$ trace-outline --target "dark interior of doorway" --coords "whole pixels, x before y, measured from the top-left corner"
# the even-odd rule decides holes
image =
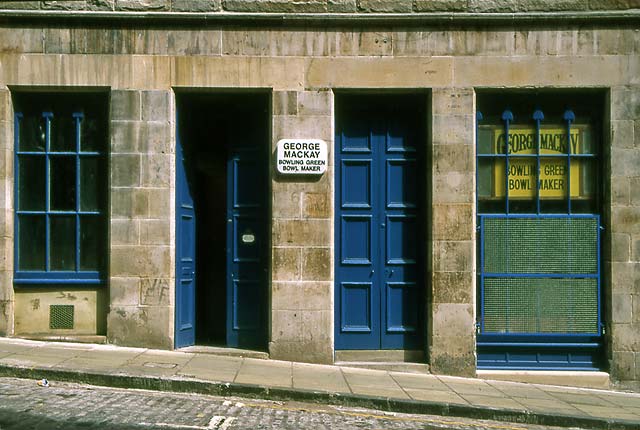
[[[188,180],[190,184],[196,217],[196,296],[195,341],[197,345],[216,346],[226,346],[227,314],[227,205],[228,155],[233,146],[239,143],[234,141],[235,130],[248,128],[260,131],[255,135],[268,136],[269,100],[267,93],[217,93],[213,94],[182,94],[177,97],[177,106],[180,122],[178,128],[183,145]]]

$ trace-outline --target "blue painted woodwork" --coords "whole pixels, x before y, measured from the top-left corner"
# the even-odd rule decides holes
[[[106,186],[105,136],[100,125],[106,117],[100,105],[100,96],[89,102],[81,96],[73,102],[85,107],[74,112],[68,107],[70,99],[64,96],[44,95],[18,95],[14,120],[15,170],[15,237],[14,284],[18,286],[79,285],[105,285],[105,270],[104,272],[106,232],[105,204]],[[50,111],[37,111],[44,104],[54,109]]]
[[[234,132],[233,142],[229,147],[227,166],[227,280],[227,321],[226,338],[228,347],[254,348],[263,349],[266,345],[267,325],[266,310],[267,288],[267,254],[268,239],[266,217],[268,176],[267,171],[268,165],[265,155],[265,148],[259,144],[264,140],[259,127],[239,129]]]
[[[179,132],[177,132],[176,157],[176,271],[175,344],[176,348],[193,345],[195,341],[196,259],[196,223],[193,193],[193,187],[187,174],[188,170],[187,161],[182,141]]]
[[[422,156],[421,109],[410,102],[403,106],[402,98],[382,98],[378,100],[365,96],[358,104],[345,103],[339,111],[336,132],[336,227],[335,345],[336,349],[417,349],[421,347],[424,332],[422,311],[424,292],[421,260],[422,224]]]
[[[216,304],[202,304],[201,300],[218,300],[223,303],[226,317],[224,324],[225,339],[216,339],[231,347],[262,349],[266,348],[267,322],[266,305],[268,280],[267,276],[269,235],[267,230],[268,186],[268,163],[266,158],[265,131],[258,112],[214,112],[206,100],[201,104],[185,104],[180,106],[200,110],[193,121],[177,121],[179,127],[195,129],[204,132],[196,135],[199,139],[211,135],[211,141],[192,141],[194,135],[187,130],[178,130],[176,160],[176,347],[192,345],[212,329],[203,325],[219,321],[196,313],[222,308]],[[216,165],[219,161],[226,169],[207,167],[209,175],[224,182],[223,188],[209,189],[206,181],[197,184],[196,168],[199,160],[211,161],[213,152]],[[196,230],[199,225],[201,234],[208,227],[205,222],[225,222],[219,230],[216,226],[215,231],[223,236],[216,238],[220,243],[205,243]],[[196,254],[206,248],[224,246],[224,265],[213,262],[207,267],[202,258],[217,254]],[[218,220],[217,213],[199,211],[205,204],[204,199],[221,199],[224,203],[219,206],[225,215],[223,220]],[[209,119],[212,124],[202,125],[199,121]],[[208,214],[213,219],[202,219],[202,214]],[[220,272],[211,274],[205,271],[216,270]],[[182,141],[186,135],[190,142]]]
[[[572,210],[572,201],[570,189],[571,181],[567,181],[566,205],[564,210],[555,209],[554,213],[545,212],[541,206],[540,190],[536,191],[534,211],[530,213],[516,212],[511,204],[517,200],[510,198],[505,174],[505,198],[502,205],[496,205],[494,212],[483,212],[477,200],[478,216],[478,287],[479,293],[477,350],[478,354],[477,368],[483,369],[589,370],[598,370],[603,366],[602,347],[601,258],[600,233],[602,229],[599,213],[577,213]],[[493,332],[485,327],[486,310],[488,305],[486,286],[488,281],[497,279],[512,280],[532,279],[542,283],[546,280],[586,281],[593,282],[597,289],[596,297],[591,308],[591,315],[597,315],[592,329],[587,333],[557,331],[553,333],[539,329],[528,333],[506,331],[499,333]],[[576,220],[591,221],[595,227],[591,231],[594,239],[583,245],[590,248],[597,260],[591,269],[574,270],[569,266],[563,271],[547,267],[540,267],[533,271],[519,272],[510,268],[502,272],[486,270],[485,242],[488,240],[485,223],[492,219],[509,220]],[[598,154],[573,154],[569,144],[567,154],[555,155],[547,154],[541,155],[539,137],[541,122],[546,118],[541,109],[536,109],[532,116],[536,130],[536,154],[518,154],[517,159],[529,158],[534,160],[540,173],[541,159],[566,158],[567,171],[571,172],[571,161],[597,159]],[[476,183],[478,188],[481,160],[503,160],[508,171],[511,156],[505,144],[505,154],[484,154],[476,147],[477,158]],[[501,116],[508,141],[510,127],[514,120],[514,113],[506,109]],[[561,116],[566,125],[567,139],[570,139],[571,124],[576,120],[573,111],[568,110]],[[546,312],[557,318],[553,311],[539,306],[535,311],[542,315]],[[515,320],[519,317],[512,310],[506,309],[507,318]],[[560,246],[564,237],[564,231],[554,234]],[[479,111],[476,117],[476,132],[479,123],[485,119]],[[506,306],[510,306],[506,296],[498,298]],[[570,321],[573,315],[567,315],[566,319]],[[476,200],[480,194],[476,188]],[[506,230],[500,234],[507,235]]]

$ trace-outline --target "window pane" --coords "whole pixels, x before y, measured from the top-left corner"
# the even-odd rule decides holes
[[[540,179],[539,184],[541,200],[566,199],[569,182],[567,171],[567,164],[566,157],[555,158],[547,157],[540,157]]]
[[[50,266],[51,270],[75,270],[75,240],[76,236],[75,231],[75,216],[52,216],[50,219]]]
[[[18,182],[18,210],[24,211],[33,210],[45,210],[45,204],[46,200],[45,193],[45,156],[31,156],[19,155],[18,160],[19,175]]]
[[[75,210],[76,206],[76,158],[67,156],[59,156],[57,157],[52,157],[50,161],[50,194],[51,210]]]
[[[81,151],[86,152],[100,152],[104,150],[105,134],[100,122],[94,118],[86,116],[81,120],[81,141],[80,143]]]
[[[565,158],[547,158],[541,157],[541,164],[540,193],[540,208],[542,213],[568,213],[568,200],[567,200],[569,181],[567,173],[567,163]],[[572,187],[574,182],[572,178]]]
[[[536,199],[537,168],[537,162],[535,158],[521,158],[511,157],[509,160],[509,168],[507,184],[508,185],[509,199]],[[496,181],[502,176],[497,174]]]
[[[572,208],[572,212],[577,213],[597,213],[597,202],[598,172],[598,160],[593,158],[583,159],[571,158],[571,174],[572,180],[571,184]]]
[[[592,129],[589,125],[574,125],[571,129],[572,138],[571,151],[572,154],[596,154],[596,147]]]
[[[479,198],[483,199],[495,197],[496,194],[494,185],[495,177],[493,173],[495,163],[500,163],[501,161],[491,158],[480,158],[478,161],[478,188]],[[505,163],[502,161],[502,166]]]
[[[45,270],[45,215],[18,215],[18,243],[19,249],[18,254],[18,270]]]
[[[82,216],[80,219],[80,270],[101,270],[103,267],[104,251],[103,247],[104,233],[104,220],[99,216]]]
[[[540,137],[540,154],[547,154],[560,155],[567,154],[568,150],[567,141],[567,129],[565,124],[558,123],[556,124],[541,126]],[[574,132],[572,130],[572,136],[574,136]]]
[[[97,211],[101,209],[104,195],[104,189],[105,173],[102,168],[103,166],[103,160],[96,157],[83,157],[80,161],[81,179],[80,187],[81,211]]]
[[[39,114],[27,114],[20,120],[19,129],[19,142],[18,151],[40,151],[44,152],[46,139],[46,120]]]
[[[499,148],[495,141],[495,134],[501,132],[500,126],[479,126],[477,140],[478,138],[478,154],[496,154]],[[504,148],[500,153],[504,154]]]
[[[75,138],[76,134],[75,118],[68,114],[54,117],[51,122],[51,135],[50,150],[56,152],[71,152],[76,150]]]

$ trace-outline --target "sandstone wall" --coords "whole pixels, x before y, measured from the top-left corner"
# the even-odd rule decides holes
[[[333,159],[333,90],[348,89],[430,91],[431,111],[426,121],[430,124],[430,197],[428,259],[427,345],[433,372],[466,375],[475,373],[475,271],[474,142],[475,88],[606,88],[609,92],[606,122],[609,142],[605,142],[605,276],[603,285],[612,377],[632,387],[640,378],[640,196],[637,191],[640,180],[640,33],[636,29],[605,25],[557,27],[513,26],[496,29],[411,27],[368,27],[336,26],[308,28],[196,26],[190,27],[115,25],[108,21],[99,26],[86,26],[78,22],[66,26],[21,23],[0,25],[0,211],[0,334],[13,334],[13,117],[10,90],[96,89],[110,92],[110,249],[108,339],[118,344],[168,348],[173,347],[175,282],[174,261],[175,92],[188,89],[268,89],[272,91],[272,146],[282,137],[318,137],[327,141]],[[333,356],[334,173],[332,164],[317,182],[272,178],[271,325],[269,349],[273,358],[331,363]],[[404,2],[315,2],[300,5],[374,7]],[[213,10],[234,5],[282,5],[281,1],[220,2]],[[73,2],[0,2],[1,7],[23,3],[49,7],[83,3]],[[412,10],[430,4],[460,2],[410,2]],[[145,2],[168,9],[175,3]],[[595,3],[562,1],[559,5]],[[102,3],[116,8],[124,2]],[[611,2],[632,7],[632,2]]]
[[[260,13],[408,13],[453,12],[487,13],[504,12],[533,12],[626,10],[640,7],[638,0],[295,0],[142,0],[43,0],[39,1],[1,0],[0,9],[23,10],[127,11],[220,13],[229,12]]]

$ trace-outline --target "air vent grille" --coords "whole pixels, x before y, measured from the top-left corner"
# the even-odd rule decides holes
[[[74,329],[74,305],[50,305],[50,329]]]

